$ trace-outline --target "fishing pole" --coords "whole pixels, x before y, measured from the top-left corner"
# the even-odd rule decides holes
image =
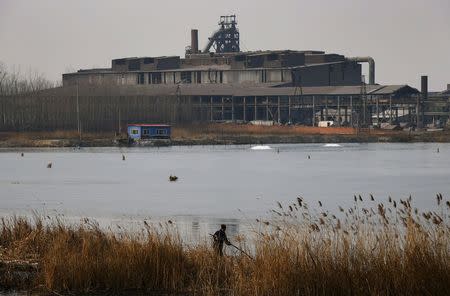
[[[236,246],[233,244],[230,245],[232,246],[244,254],[250,258],[250,259],[255,260],[253,257],[240,248]]]
[[[235,248],[239,251],[241,252],[250,258],[250,259],[255,260],[253,257],[243,250],[235,245],[231,243],[230,244],[231,246]],[[209,233],[209,235],[211,235],[214,239],[214,235]]]

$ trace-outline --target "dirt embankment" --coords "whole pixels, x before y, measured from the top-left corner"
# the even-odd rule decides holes
[[[235,124],[208,124],[206,125],[174,126],[172,130],[172,145],[206,145],[229,144],[251,144],[274,143],[304,143],[375,142],[450,142],[450,130],[433,132],[421,131],[410,132],[406,131],[376,130],[363,129],[359,130],[347,127],[338,127],[326,128],[299,126],[262,126]],[[117,140],[126,138],[126,134],[117,135],[112,132],[108,133],[84,133],[80,136],[76,131],[55,131],[51,132],[0,132],[0,147],[73,147],[77,146],[104,147],[125,145]]]

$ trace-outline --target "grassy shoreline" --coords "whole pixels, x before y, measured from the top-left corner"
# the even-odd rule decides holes
[[[173,126],[171,145],[210,145],[233,144],[308,143],[344,143],[395,142],[439,142],[446,143],[450,142],[450,131],[430,132],[423,131],[419,132],[392,131],[380,130],[365,130],[357,131],[352,128],[325,128],[294,126],[259,126],[232,124],[206,124],[208,125]],[[77,146],[96,147],[108,147],[122,145],[117,142],[117,136],[113,133],[83,133],[80,141],[77,131],[53,131],[51,132],[0,132],[0,148],[29,147],[73,147]],[[122,138],[127,136],[122,134]]]
[[[47,225],[39,216],[33,220],[18,217],[2,220],[0,226],[0,288],[33,291],[42,294],[84,294],[210,295],[436,295],[446,295],[450,288],[450,202],[437,194],[437,211],[423,212],[413,207],[411,198],[382,202],[372,197],[356,197],[353,205],[346,209],[339,207],[335,213],[323,210],[321,205],[310,205],[300,197],[294,202],[284,205],[280,204],[273,211],[273,220],[255,221],[255,231],[251,237],[233,237],[233,241],[254,256],[253,260],[241,254],[219,258],[208,242],[187,246],[173,229],[171,221],[161,227],[153,227],[143,221],[141,230],[134,233],[125,232],[115,233],[101,229],[95,221],[87,220],[77,225],[68,226],[58,219]]]

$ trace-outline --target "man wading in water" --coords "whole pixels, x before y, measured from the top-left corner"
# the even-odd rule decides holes
[[[222,256],[223,256],[223,251],[224,243],[228,245],[232,245],[231,244],[228,240],[225,232],[226,230],[226,225],[224,224],[222,224],[220,230],[216,231],[214,235],[213,234],[214,242],[214,248],[219,255]]]

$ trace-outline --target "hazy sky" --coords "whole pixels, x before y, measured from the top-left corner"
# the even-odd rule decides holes
[[[209,35],[216,29],[219,15],[236,14],[241,35],[241,50],[271,49],[320,50],[352,56],[372,56],[376,63],[376,82],[382,84],[407,84],[419,88],[421,74],[429,75],[430,90],[443,90],[450,81],[450,0],[279,0],[275,1],[257,0],[228,0],[220,1],[210,0],[170,1],[56,0],[0,0],[0,61],[10,66],[20,67],[23,72],[33,69],[44,73],[49,79],[60,80],[62,73],[90,67],[109,67],[113,58],[135,56],[184,55],[184,47],[190,43],[190,28],[199,28],[200,49],[204,46]]]

